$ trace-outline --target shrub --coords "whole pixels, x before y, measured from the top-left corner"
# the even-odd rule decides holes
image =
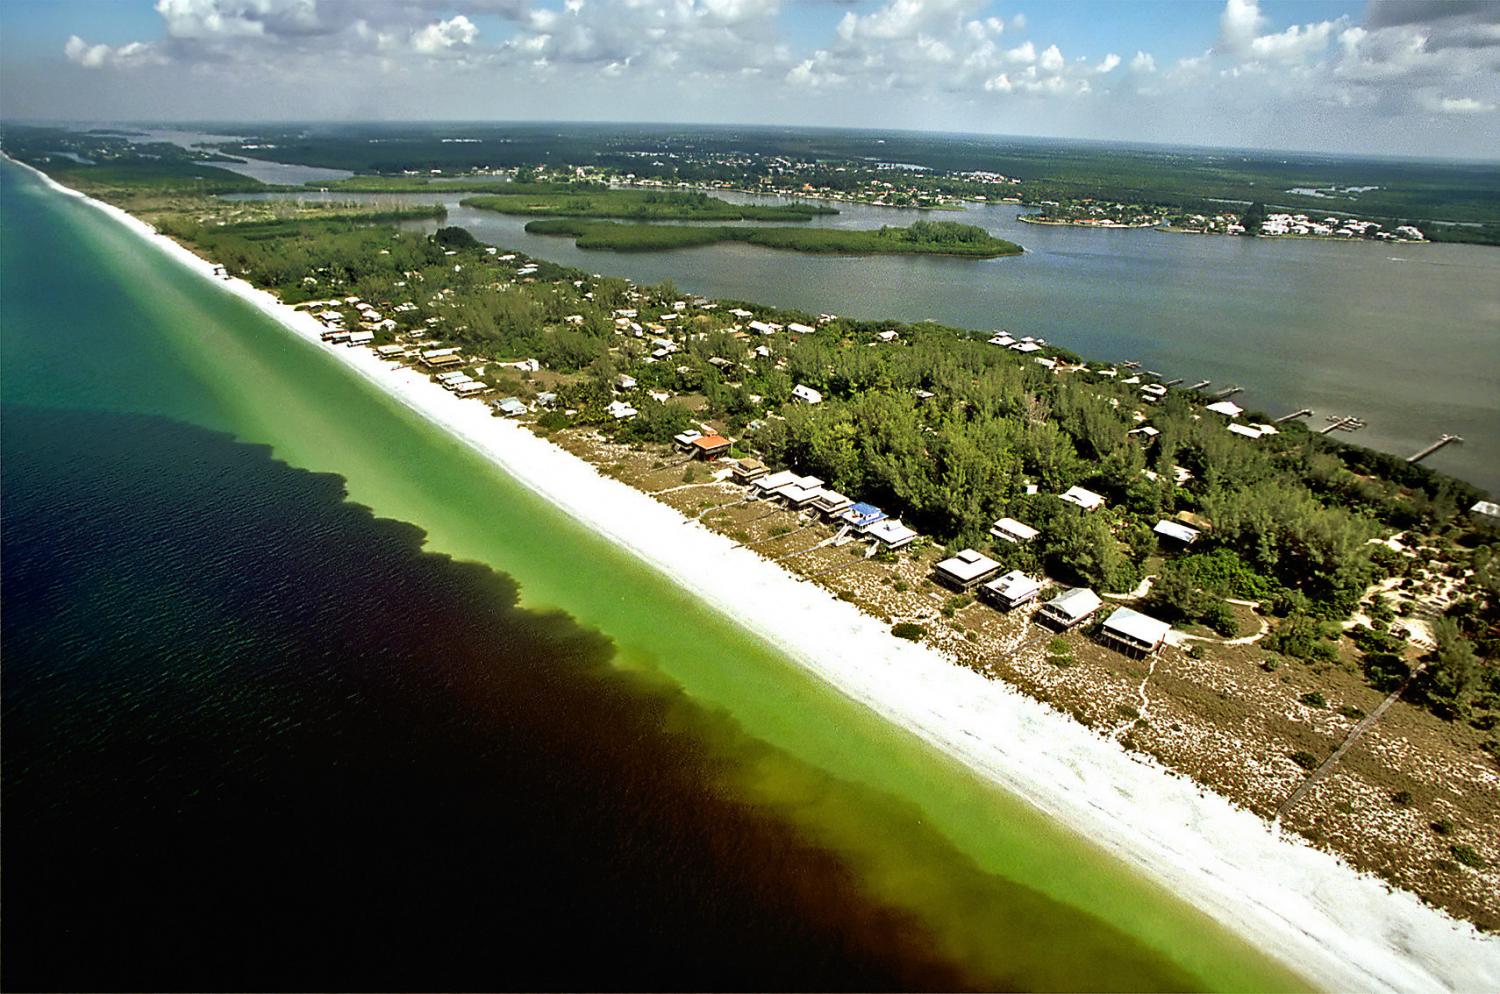
[[[1411,805],[1413,797],[1410,791],[1402,789],[1395,792],[1391,795],[1392,803],[1400,807],[1407,807]]]
[[[1476,870],[1481,870],[1487,868],[1487,863],[1472,846],[1465,844],[1454,844],[1449,847],[1449,851],[1457,862]]]
[[[1296,765],[1309,772],[1313,770],[1318,766],[1319,762],[1315,755],[1305,750],[1299,750],[1290,754],[1290,758]]]
[[[1299,699],[1304,705],[1317,708],[1323,708],[1327,706],[1326,700],[1320,691],[1314,691],[1308,693],[1302,694]]]
[[[1444,818],[1440,818],[1430,823],[1430,828],[1437,834],[1441,836],[1447,836],[1452,834],[1456,827],[1450,819]]]
[[[914,641],[918,641],[924,637],[926,633],[924,626],[908,622],[902,622],[892,626],[891,633],[896,637]]]

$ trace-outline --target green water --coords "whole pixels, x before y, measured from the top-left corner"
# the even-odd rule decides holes
[[[1279,990],[1305,987],[1291,972],[1089,844],[813,679],[728,619],[572,521],[324,355],[208,281],[199,279],[91,208],[46,191],[34,178],[4,164],[4,282],[50,304],[44,312],[13,303],[4,312],[3,394],[7,403],[161,414],[267,445],[289,465],[343,476],[351,500],[425,529],[429,549],[485,564],[516,579],[527,607],[559,610],[614,640],[617,665],[646,682],[680,687],[697,707],[682,716],[682,734],[698,737],[707,749],[731,750],[753,741],[728,788],[789,822],[811,840],[840,854],[873,898],[916,915],[940,944],[942,955],[990,986],[1024,988],[1178,988]],[[99,315],[127,314],[134,320],[114,324]]]

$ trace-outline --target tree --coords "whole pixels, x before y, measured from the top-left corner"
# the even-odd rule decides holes
[[[1440,712],[1450,717],[1460,716],[1464,712],[1478,675],[1478,662],[1474,652],[1473,643],[1461,636],[1457,624],[1450,618],[1440,618],[1433,624],[1433,632],[1437,645],[1430,657],[1426,678],[1428,695]]]
[[[1248,236],[1252,236],[1258,233],[1261,225],[1265,219],[1265,209],[1263,204],[1259,202],[1253,202],[1241,217],[1240,222],[1245,229],[1244,234]]]

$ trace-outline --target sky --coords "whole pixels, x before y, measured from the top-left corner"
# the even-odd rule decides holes
[[[108,121],[523,120],[653,121],[869,127],[1416,156],[1500,159],[1500,0],[851,0],[5,0],[0,5],[0,115],[7,119]]]

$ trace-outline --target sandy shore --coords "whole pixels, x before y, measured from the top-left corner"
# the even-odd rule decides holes
[[[92,204],[192,270],[246,301],[425,418],[461,438],[512,477],[609,539],[626,548],[717,608],[733,604],[732,617],[836,688],[1069,826],[1330,990],[1459,991],[1500,990],[1500,938],[1489,936],[1300,841],[1278,837],[1264,820],[1100,736],[1055,710],[953,662],[934,649],[893,638],[882,622],[623,483],[601,476],[592,466],[514,423],[492,417],[483,403],[458,398],[415,371],[393,367],[362,348],[330,348],[320,343],[321,324],[241,280],[214,277],[212,265],[119,209],[85,197],[42,176],[51,187]]]

